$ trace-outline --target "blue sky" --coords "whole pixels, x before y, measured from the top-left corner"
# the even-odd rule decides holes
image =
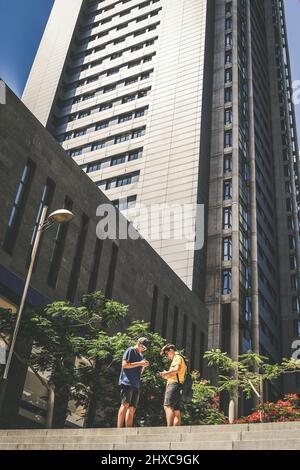
[[[19,97],[21,95],[37,49],[40,41],[54,1],[52,0],[0,0],[0,75]]]
[[[46,23],[53,4],[54,0],[0,0],[0,75],[15,92],[19,96],[21,95],[28,75]],[[300,80],[300,56],[298,46],[300,39],[299,29],[300,21],[300,0],[285,0],[288,27],[290,51],[291,55],[293,80]],[[298,122],[298,133],[300,136],[300,103],[296,107]]]

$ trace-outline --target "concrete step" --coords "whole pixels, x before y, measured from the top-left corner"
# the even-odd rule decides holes
[[[10,435],[1,437],[1,443],[20,444],[31,444],[34,440],[34,444],[43,444],[47,443],[51,444],[62,441],[66,444],[78,443],[79,444],[96,444],[100,442],[104,444],[107,443],[117,443],[124,444],[133,442],[137,443],[150,442],[174,442],[196,442],[219,441],[233,441],[241,439],[241,433],[178,433],[166,433],[160,436],[150,434],[131,436],[127,435],[119,436],[110,436],[106,435],[97,437],[84,436],[36,436],[32,438],[25,436],[10,436]]]
[[[249,440],[253,441],[266,440],[285,440],[300,439],[300,429],[295,429],[276,429],[276,432],[272,431],[250,431],[241,433],[241,440]]]
[[[0,450],[68,450],[106,450],[125,451],[152,450],[156,451],[165,450],[232,450],[234,444],[230,441],[223,442],[219,440],[218,442],[192,443],[188,446],[183,443],[166,443],[156,442],[133,443],[124,445],[118,444],[86,444],[88,445],[76,444],[4,444],[0,443]]]
[[[283,449],[300,450],[300,422],[289,422],[287,423],[274,423],[243,425],[201,426],[189,426],[177,428],[154,428],[112,429],[80,429],[36,430],[0,430],[0,450],[99,450],[241,450],[278,450]]]
[[[237,442],[233,442],[233,450],[300,450],[300,439],[289,439],[285,440],[275,439],[273,440],[262,440],[258,441],[246,440]]]
[[[249,431],[268,431],[293,429],[297,429],[300,430],[300,421],[294,421],[290,422],[286,422],[268,423],[259,423],[249,424],[248,427]]]

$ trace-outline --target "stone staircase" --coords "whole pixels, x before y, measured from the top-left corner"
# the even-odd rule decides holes
[[[176,428],[155,428],[111,429],[74,429],[52,430],[0,430],[0,450],[113,450],[117,451],[128,450],[152,450],[156,451],[167,450],[266,450],[300,450],[300,421],[291,423],[283,423],[239,425],[203,426],[191,426]]]

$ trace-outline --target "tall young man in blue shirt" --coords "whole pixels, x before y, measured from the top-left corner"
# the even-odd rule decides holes
[[[148,338],[140,338],[135,346],[127,349],[123,356],[121,374],[120,372],[119,384],[121,388],[121,404],[118,415],[118,428],[124,427],[124,422],[126,427],[132,427],[135,414],[139,400],[140,392],[140,382],[141,376],[145,368],[149,366],[149,362],[143,359],[142,353],[146,350],[149,343]]]

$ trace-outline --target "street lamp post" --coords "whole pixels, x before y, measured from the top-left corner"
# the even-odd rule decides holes
[[[48,206],[44,206],[41,215],[31,255],[30,263],[22,295],[21,302],[19,307],[15,326],[6,363],[5,368],[1,382],[0,399],[0,412],[2,411],[8,380],[8,376],[14,351],[23,311],[27,296],[31,278],[42,233],[56,223],[66,223],[73,219],[74,215],[69,211],[65,209],[61,209],[54,212],[46,219],[46,215],[48,210]]]

